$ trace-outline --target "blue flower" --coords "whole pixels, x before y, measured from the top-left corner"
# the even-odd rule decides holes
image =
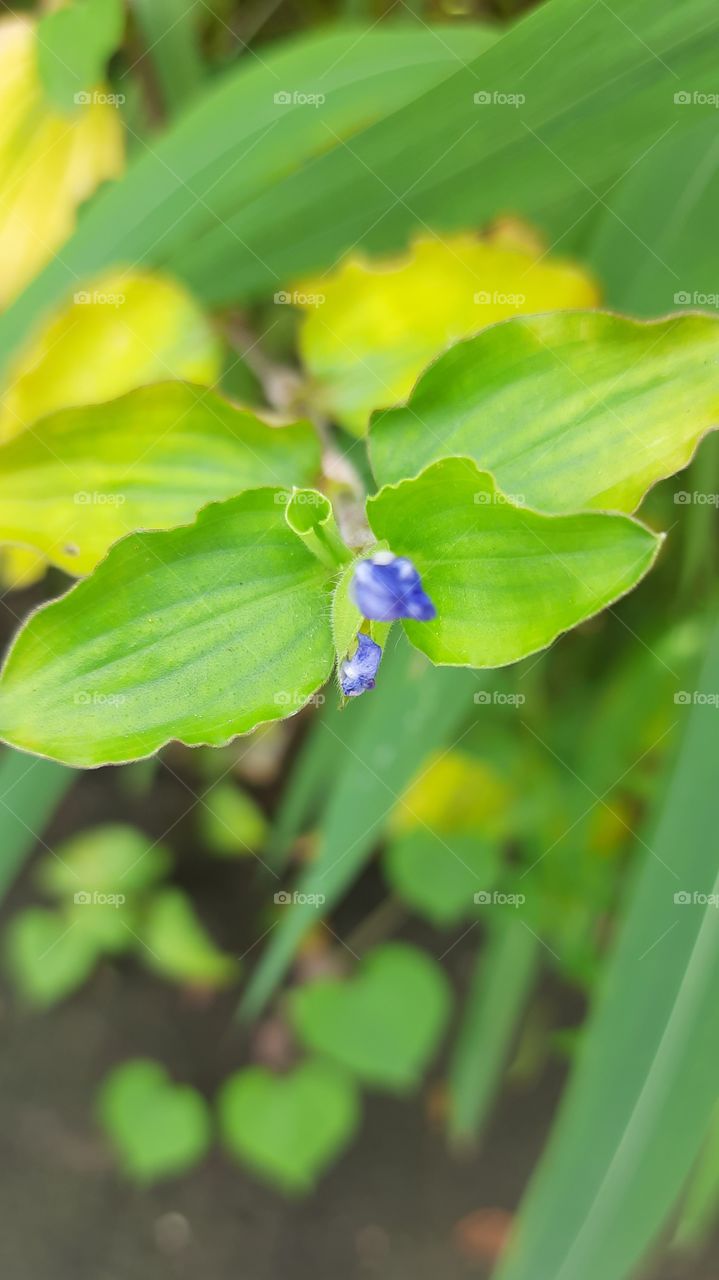
[[[356,605],[365,617],[375,620],[389,622],[402,618],[409,618],[421,621],[432,620],[436,615],[436,608],[423,589],[419,573],[410,559],[387,552],[378,552],[370,559],[362,561],[356,567],[351,586],[351,595]]]
[[[366,633],[359,633],[357,637],[357,647],[353,657],[345,659],[340,665],[339,674],[340,683],[343,694],[348,697],[354,697],[375,688],[375,678],[382,655],[382,649]]]

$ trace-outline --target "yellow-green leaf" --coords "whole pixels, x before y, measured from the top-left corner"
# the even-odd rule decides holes
[[[50,561],[72,574],[87,574],[113,543],[135,529],[171,527],[190,520],[204,504],[262,485],[286,484],[288,499],[293,485],[312,481],[321,464],[317,435],[307,422],[276,428],[205,389],[178,382],[140,388],[107,404],[64,410],[47,418],[0,447],[0,540],[37,547]]]
[[[82,103],[72,117],[63,114],[46,101],[38,70],[37,24],[24,17],[12,17],[0,20],[0,307],[5,307],[52,257],[74,228],[77,208],[103,180],[120,175],[124,160],[123,130],[118,109],[100,89],[88,95],[90,102]]]
[[[194,523],[170,531],[132,534],[116,544],[91,576],[32,615],[16,639],[0,678],[0,735],[19,747],[81,766],[124,761],[150,754],[175,736],[189,745],[223,745],[236,735],[298,710],[329,675],[333,654],[328,598],[330,575],[286,523],[280,490],[261,488],[204,508]]]
[[[405,400],[422,369],[450,343],[508,316],[560,308],[593,306],[599,301],[596,284],[577,264],[546,256],[526,230],[483,237],[467,233],[437,238],[419,237],[404,257],[370,259],[357,255],[349,256],[333,273],[303,282],[293,297],[308,300],[300,340],[302,356],[313,381],[315,402],[326,412],[357,435],[365,432],[371,410]]]
[[[686,465],[703,435],[719,421],[719,319],[695,313],[647,323],[603,312],[578,312],[515,318],[454,346],[424,372],[406,405],[377,415],[372,424],[370,448],[373,468],[380,483],[391,483],[418,472],[434,459],[453,455],[472,456],[479,466],[492,472],[503,491],[534,507],[554,513],[595,508],[632,512],[652,485]]]
[[[44,322],[12,363],[7,388],[0,403],[0,440],[11,438],[39,418],[64,407],[99,403],[148,383],[178,379],[203,384],[215,382],[220,370],[220,345],[207,318],[184,287],[166,276],[133,270],[109,272],[79,284],[69,301]]]

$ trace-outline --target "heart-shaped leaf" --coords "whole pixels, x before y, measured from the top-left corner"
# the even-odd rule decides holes
[[[353,1072],[363,1083],[401,1092],[417,1086],[440,1037],[449,1011],[450,997],[445,977],[436,964],[423,952],[406,944],[392,943],[374,949],[365,958],[356,977],[349,981],[331,980],[316,982],[297,991],[291,1001],[292,1022],[305,1045]]]
[[[491,476],[469,459],[449,458],[431,465],[419,477],[383,489],[367,502],[370,523],[378,537],[385,538],[396,554],[410,557],[420,572],[424,588],[438,610],[433,622],[403,622],[410,640],[435,662],[493,668],[514,662],[550,644],[558,635],[596,613],[632,588],[652,565],[661,539],[631,517],[593,512],[551,517],[512,504],[499,492]]]
[[[303,1063],[288,1075],[278,1077],[262,1067],[253,1067],[237,1073],[225,1082],[218,1099],[219,1121],[225,1143],[234,1156],[251,1167],[267,1180],[287,1192],[294,1193],[310,1190],[328,1163],[349,1141],[357,1128],[359,1113],[357,1091],[350,1079],[327,1064],[311,1060]]]
[[[103,1083],[97,1102],[99,1119],[113,1146],[122,1169],[133,1181],[146,1185],[164,1178],[182,1174],[204,1156],[210,1144],[211,1126],[208,1109],[202,1096],[190,1086],[173,1085],[161,1064],[150,1060],[136,1059],[125,1063],[110,1074]]]
[[[195,523],[169,532],[132,535],[116,544],[91,578],[80,582],[59,600],[37,611],[19,634],[0,679],[0,734],[16,746],[81,766],[124,761],[152,753],[169,740],[220,745],[262,722],[281,718],[300,707],[329,675],[333,655],[328,596],[329,574],[289,528],[284,518],[283,491],[260,488],[203,509]]]
[[[300,340],[303,359],[316,384],[314,393],[322,408],[357,435],[365,432],[372,410],[404,400],[422,369],[452,341],[515,314],[592,305],[599,301],[596,285],[577,265],[548,257],[529,228],[518,228],[521,234],[481,237],[466,233],[439,237],[419,236],[405,257],[370,260],[353,255],[332,272],[303,282],[298,295],[308,299]]]
[[[21,994],[29,1003],[39,1007],[50,1006],[75,990],[88,978],[98,958],[99,947],[92,933],[80,927],[80,922],[58,912],[32,907],[16,915],[8,925],[6,941],[6,957],[11,974]]]
[[[372,423],[370,453],[375,474],[382,485],[416,474],[432,460],[451,455],[469,456],[493,474],[502,490],[527,505],[555,513],[594,508],[632,512],[652,485],[686,465],[703,435],[716,424],[719,413],[719,319],[690,314],[650,323],[601,312],[559,313],[511,319],[451,348],[422,375],[406,405],[377,415]]]
[[[192,986],[211,989],[227,985],[236,975],[239,966],[233,958],[218,949],[196,915],[191,900],[178,888],[167,888],[153,896],[137,932],[137,954],[149,968],[170,980]]]
[[[39,864],[36,878],[39,885],[48,893],[62,897],[73,897],[78,893],[139,893],[155,883],[165,875],[172,863],[169,850],[136,828],[118,823],[97,826],[81,831],[55,847]]]
[[[475,914],[474,894],[492,888],[498,872],[497,848],[475,835],[449,834],[442,836],[428,828],[419,828],[391,844],[386,851],[384,865],[387,878],[391,886],[402,900],[436,925],[445,926]]]
[[[316,434],[307,422],[274,429],[250,412],[240,410],[208,390],[181,383],[167,382],[135,390],[109,403],[68,409],[47,417],[0,448],[0,539],[34,545],[53,563],[73,574],[87,574],[113,543],[135,529],[169,528],[192,518],[202,505],[262,485],[293,485],[311,481],[319,470],[320,456]]]

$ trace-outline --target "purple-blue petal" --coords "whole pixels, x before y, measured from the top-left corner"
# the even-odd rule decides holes
[[[427,621],[437,616],[435,606],[423,589],[420,574],[410,559],[381,552],[371,558],[360,562],[355,569],[351,586],[351,595],[358,608],[365,617],[375,620],[389,622],[404,618]]]
[[[340,665],[339,676],[342,692],[347,697],[355,697],[374,688],[376,675],[382,656],[382,649],[367,634],[360,632],[357,637],[357,647],[353,656],[344,660]]]

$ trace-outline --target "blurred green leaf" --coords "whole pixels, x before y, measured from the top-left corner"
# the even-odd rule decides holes
[[[403,901],[437,926],[447,926],[475,914],[474,893],[493,888],[499,869],[497,848],[478,835],[462,834],[447,834],[442,836],[430,829],[421,827],[392,842],[384,854],[384,869],[389,885]]]
[[[197,809],[198,822],[203,839],[213,853],[225,857],[245,857],[262,848],[267,834],[267,822],[261,810],[249,793],[232,782],[226,781],[211,787],[201,798],[202,802]]]
[[[291,996],[290,1011],[292,1023],[304,1044],[312,1051],[322,1053],[369,1085],[400,1092],[414,1088],[421,1080],[430,1057],[436,1049],[449,1013],[450,991],[442,970],[421,950],[401,943],[390,943],[374,948],[363,960],[355,977],[349,980],[321,980],[301,988]]]
[[[719,1022],[714,1013],[719,976],[719,933],[715,901],[719,901],[719,881],[716,843],[707,836],[719,823],[719,796],[714,775],[719,746],[719,716],[713,701],[719,688],[719,631],[715,631],[695,691],[708,699],[680,709],[687,717],[686,734],[653,831],[648,834],[646,851],[558,1119],[520,1216],[516,1235],[499,1273],[500,1280],[622,1280],[631,1274],[674,1205],[705,1136],[716,1095],[715,1064],[719,1056]]]
[[[676,83],[714,90],[713,36],[719,19],[712,0],[688,0],[680,9],[670,0],[625,0],[620,21],[607,5],[571,0],[550,0],[498,38],[486,29],[467,24],[435,29],[337,30],[286,45],[228,76],[135,164],[125,181],[102,195],[87,214],[81,231],[0,324],[0,359],[13,348],[41,311],[66,288],[69,272],[81,277],[114,261],[163,262],[196,287],[205,301],[222,302],[283,290],[294,276],[328,265],[361,239],[368,249],[397,248],[421,222],[444,230],[481,224],[504,208],[539,221],[552,238],[565,234],[573,218],[579,223],[610,185],[635,164],[670,126],[680,138],[695,122],[692,112],[673,103]],[[516,107],[475,101],[476,92],[502,93],[519,84],[525,101]],[[304,92],[323,99],[312,105],[297,98]]]
[[[99,948],[95,939],[62,913],[33,907],[16,914],[7,926],[6,939],[6,958],[11,975],[20,993],[30,1004],[42,1008],[51,1006],[81,986],[91,973],[98,957]]]
[[[505,918],[496,923],[477,955],[475,972],[466,999],[463,1015],[449,1070],[449,1110],[448,1129],[452,1141],[458,1144],[470,1143],[478,1138],[497,1093],[510,1050],[526,1008],[538,970],[541,942],[519,919]]]
[[[116,544],[94,574],[58,600],[35,613],[18,636],[4,668],[0,691],[0,734],[20,746],[81,765],[123,761],[152,753],[173,736],[191,744],[222,745],[236,735],[298,709],[328,676],[333,657],[326,588],[328,574],[287,526],[276,489],[257,489],[203,509],[195,523],[169,532],[134,534]]]
[[[359,1099],[352,1081],[325,1062],[311,1060],[302,1063],[284,1076],[274,1075],[264,1067],[252,1067],[232,1075],[223,1085],[218,1098],[218,1119],[224,1142],[233,1155],[271,1183],[287,1193],[305,1192],[312,1189],[327,1165],[350,1140],[359,1123]]]
[[[235,959],[217,948],[196,914],[190,898],[178,888],[167,888],[156,893],[152,898],[143,916],[137,940],[137,953],[148,968],[171,981],[200,987],[215,988],[225,986],[235,978],[239,965]]]
[[[50,11],[41,18],[38,25],[38,67],[45,91],[54,106],[65,111],[71,111],[88,96],[85,91],[91,90],[104,75],[106,62],[121,41],[124,27],[124,13],[121,0],[71,0],[63,6]]]
[[[136,16],[145,43],[145,55],[151,62],[160,86],[164,103],[168,111],[174,113],[184,110],[201,89],[204,70],[199,44],[198,26],[200,15],[196,0],[131,0],[131,7]]]
[[[27,855],[31,852],[58,804],[76,779],[76,773],[51,761],[35,758],[10,750],[4,750],[0,756],[0,846],[2,853],[0,860],[0,898],[4,895]]]
[[[105,1079],[97,1097],[98,1118],[113,1147],[122,1171],[133,1181],[144,1186],[166,1178],[183,1174],[205,1155],[211,1140],[211,1121],[206,1103],[199,1093],[191,1087],[172,1084],[161,1064],[150,1060],[133,1059],[114,1069]]]
[[[679,1219],[672,1243],[674,1247],[683,1251],[700,1248],[706,1241],[715,1224],[719,1208],[719,1105],[714,1108],[706,1139],[695,1166],[690,1175],[683,1199]]]
[[[44,419],[0,448],[0,538],[37,547],[53,562],[70,574],[88,574],[113,543],[135,529],[173,527],[191,519],[206,502],[232,497],[246,489],[268,484],[292,485],[313,479],[319,468],[319,448],[314,431],[307,422],[277,428],[203,389],[178,382],[144,387],[103,405],[67,409]]]
[[[396,554],[409,557],[419,570],[425,590],[437,608],[437,618],[428,622],[403,621],[402,626],[412,643],[437,663],[464,664],[479,668],[500,666],[516,661],[548,645],[561,634],[628,592],[650,568],[659,548],[659,537],[630,517],[593,512],[574,515],[546,516],[514,504],[497,490],[492,476],[467,458],[448,458],[432,464],[416,478],[386,487],[368,501],[368,518],[377,537],[385,539]]]
[[[716,425],[719,403],[715,372],[719,351],[719,319],[689,315],[646,324],[606,313],[573,311],[507,321],[451,348],[423,373],[406,406],[376,415],[371,428],[371,451],[374,473],[383,485],[418,473],[427,463],[447,455],[467,455],[493,474],[504,493],[531,507],[554,512],[576,511],[590,507],[631,513],[654,483],[687,465],[703,435]]]
[[[36,879],[40,887],[50,894],[61,896],[73,896],[77,893],[139,893],[164,877],[172,864],[169,850],[136,828],[121,824],[106,824],[83,830],[61,843],[38,864]]]

